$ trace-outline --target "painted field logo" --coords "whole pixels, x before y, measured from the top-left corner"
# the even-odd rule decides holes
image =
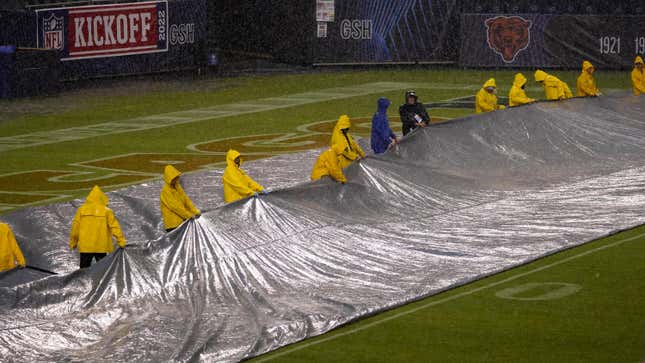
[[[487,41],[490,48],[496,53],[501,56],[505,63],[510,63],[514,62],[516,57],[520,52],[528,47],[530,43],[530,35],[531,21],[518,16],[513,16],[509,17],[503,16],[497,16],[497,17],[486,19],[485,23],[487,30]]]
[[[45,47],[60,49],[64,52],[62,60],[109,57],[160,52],[168,51],[168,8],[166,0],[149,2],[74,7],[38,10],[36,15],[43,20],[43,28],[39,38]],[[57,34],[52,30],[53,24],[57,26]]]
[[[44,43],[44,47],[50,49],[59,49],[59,50],[63,48],[63,33],[64,21],[63,17],[56,17],[53,13],[47,18],[43,19]]]

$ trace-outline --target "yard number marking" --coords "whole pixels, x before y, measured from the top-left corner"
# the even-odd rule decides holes
[[[497,291],[495,294],[498,298],[513,300],[528,301],[553,300],[565,297],[576,293],[582,289],[582,286],[570,283],[554,282],[546,282],[542,283],[528,283]],[[528,296],[517,296],[524,293],[541,287],[550,287],[551,289],[538,295]]]

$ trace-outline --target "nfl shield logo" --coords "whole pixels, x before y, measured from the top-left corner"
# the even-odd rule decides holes
[[[63,17],[57,17],[52,13],[49,17],[43,19],[44,43],[45,48],[55,49],[59,49],[59,50],[63,48],[63,32],[64,22]]]

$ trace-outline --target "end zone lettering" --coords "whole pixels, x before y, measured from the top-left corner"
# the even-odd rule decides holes
[[[168,13],[166,1],[147,2],[75,7],[39,10],[37,15],[47,19],[54,14],[64,14],[65,24],[65,43],[62,47],[63,55],[62,60],[110,57],[168,51]],[[52,42],[42,42],[46,47]],[[46,39],[43,35],[39,34],[39,39]]]

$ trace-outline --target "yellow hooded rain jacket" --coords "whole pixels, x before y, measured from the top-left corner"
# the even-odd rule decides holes
[[[25,259],[16,241],[13,233],[10,227],[4,223],[0,223],[0,272],[13,269],[17,266],[25,267],[26,263]]]
[[[599,96],[601,91],[597,88],[595,79],[593,75],[587,71],[594,68],[591,62],[584,60],[582,67],[582,71],[577,80],[577,89],[576,96],[580,97]]]
[[[641,93],[645,93],[645,68],[640,70],[635,66],[631,74],[632,81],[633,87],[633,91],[635,95],[640,95]],[[635,60],[634,64],[640,64],[645,65],[641,56],[637,56]]]
[[[485,82],[483,86],[479,91],[476,96],[476,113],[483,113],[503,109],[506,107],[498,104],[498,100],[496,95],[487,91],[486,92],[486,88],[491,87],[497,88],[496,83],[494,77]]]
[[[534,75],[536,82],[542,82],[545,92],[545,97],[549,100],[555,100],[572,98],[573,96],[572,92],[567,84],[556,77],[548,74],[541,70],[537,70]]]
[[[536,100],[527,96],[525,91],[522,87],[527,83],[527,79],[523,74],[517,73],[514,78],[514,81],[511,89],[509,93],[509,106],[513,107],[534,102],[537,101]]]
[[[363,158],[365,154],[361,147],[356,142],[349,132],[345,133],[342,130],[351,128],[350,118],[346,115],[341,115],[333,131],[330,143],[330,147],[337,144],[341,146],[343,151],[339,157],[339,161],[342,168],[345,168],[358,158]]]
[[[311,178],[313,180],[317,180],[325,176],[329,176],[335,180],[342,183],[346,183],[347,181],[340,164],[339,157],[344,153],[343,145],[335,144],[320,155],[316,161],[312,171]]]
[[[229,203],[248,197],[253,196],[256,192],[258,193],[264,191],[264,188],[247,175],[242,169],[236,165],[235,160],[236,158],[242,156],[237,150],[229,150],[226,157],[227,166],[225,170],[222,178],[224,193],[224,198],[227,203]],[[240,167],[243,161],[240,158]]]
[[[114,246],[112,236],[116,237],[117,243],[120,247],[125,247],[126,241],[123,235],[119,224],[112,211],[108,206],[108,199],[98,186],[95,186],[89,194],[84,204],[79,207],[72,223],[69,245],[71,249],[77,249],[81,253],[110,253],[114,250]]]
[[[186,220],[201,214],[201,213],[193,204],[184,191],[178,180],[173,187],[172,181],[182,175],[176,168],[171,165],[166,165],[164,172],[164,185],[160,194],[160,199],[161,211],[166,229],[176,228]]]

